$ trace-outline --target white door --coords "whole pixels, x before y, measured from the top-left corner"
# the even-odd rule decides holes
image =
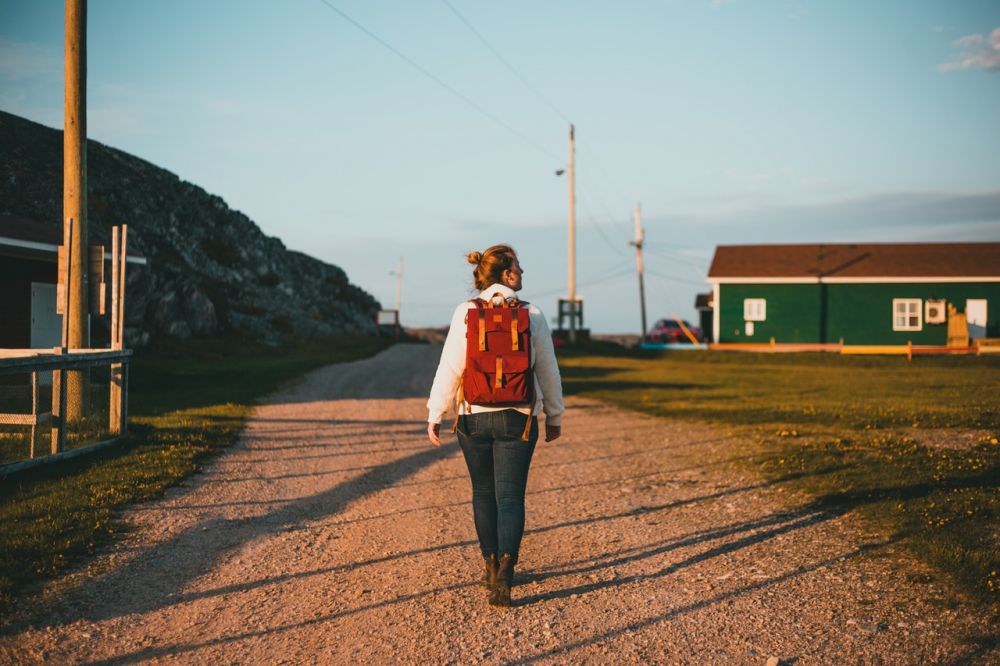
[[[30,344],[31,348],[51,348],[61,345],[61,332],[62,316],[56,313],[56,284],[38,283],[32,282],[31,287],[31,311]],[[39,384],[51,385],[51,371],[39,374]]]
[[[987,314],[987,299],[967,299],[966,304],[965,311],[967,318],[969,337],[971,339],[980,339],[986,337]]]

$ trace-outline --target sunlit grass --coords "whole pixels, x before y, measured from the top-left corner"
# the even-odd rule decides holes
[[[33,584],[53,577],[109,539],[121,528],[115,518],[116,510],[136,502],[152,499],[200,468],[206,460],[235,442],[256,400],[313,367],[367,357],[388,346],[385,338],[341,338],[304,342],[291,349],[274,350],[232,341],[210,341],[138,356],[131,372],[130,435],[122,445],[95,455],[34,470],[0,481],[0,611],[7,608]]]
[[[852,511],[900,538],[916,555],[949,577],[965,595],[998,608],[1000,597],[1000,358],[919,358],[909,362],[899,357],[844,357],[832,354],[750,354],[715,352],[624,353],[599,347],[563,354],[560,362],[567,390],[654,415],[718,423],[738,434],[733,453],[762,476],[811,495],[819,507]]]

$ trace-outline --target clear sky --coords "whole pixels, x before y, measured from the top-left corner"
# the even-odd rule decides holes
[[[630,211],[641,200],[647,244],[647,299],[650,320],[674,312],[690,319],[715,245],[740,243],[1000,240],[1000,2],[952,0],[839,1],[776,0],[665,0],[640,2],[429,0],[162,0],[90,0],[89,7],[89,136],[139,156],[221,196],[287,245],[345,268],[352,280],[392,307],[397,258],[404,255],[403,318],[406,325],[444,325],[454,305],[469,294],[470,271],[463,254],[502,241],[517,247],[526,273],[523,295],[551,315],[566,286],[567,182],[553,173],[566,163],[568,119],[578,127],[578,279],[589,326],[600,332],[632,332],[640,327]],[[0,109],[61,128],[63,2],[0,0]],[[380,43],[336,11],[345,13],[385,43]]]

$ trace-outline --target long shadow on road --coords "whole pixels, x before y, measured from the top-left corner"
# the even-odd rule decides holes
[[[280,532],[303,522],[311,522],[342,511],[347,505],[407,477],[436,462],[446,459],[457,452],[457,446],[449,445],[438,448],[430,447],[410,455],[372,468],[323,492],[285,504],[261,516],[236,519],[215,519],[195,524],[171,538],[145,550],[133,560],[102,577],[86,583],[73,594],[84,599],[106,599],[100,606],[89,606],[82,616],[94,621],[152,611],[176,603],[176,592],[183,589],[191,582],[212,570],[225,553],[236,547],[262,537]],[[143,581],[143,594],[133,594],[137,581]]]

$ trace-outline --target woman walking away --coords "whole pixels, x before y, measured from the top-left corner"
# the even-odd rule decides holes
[[[471,477],[474,522],[487,573],[481,582],[487,587],[489,604],[509,608],[514,569],[517,562],[525,523],[524,498],[529,466],[538,436],[538,413],[545,412],[545,442],[553,441],[561,435],[560,419],[564,410],[561,382],[550,333],[544,316],[538,308],[516,298],[521,288],[523,271],[512,247],[498,244],[482,252],[471,252],[467,258],[474,269],[475,298],[459,305],[454,312],[429,399],[428,435],[434,446],[440,446],[440,422],[454,401],[456,414],[454,427]]]

